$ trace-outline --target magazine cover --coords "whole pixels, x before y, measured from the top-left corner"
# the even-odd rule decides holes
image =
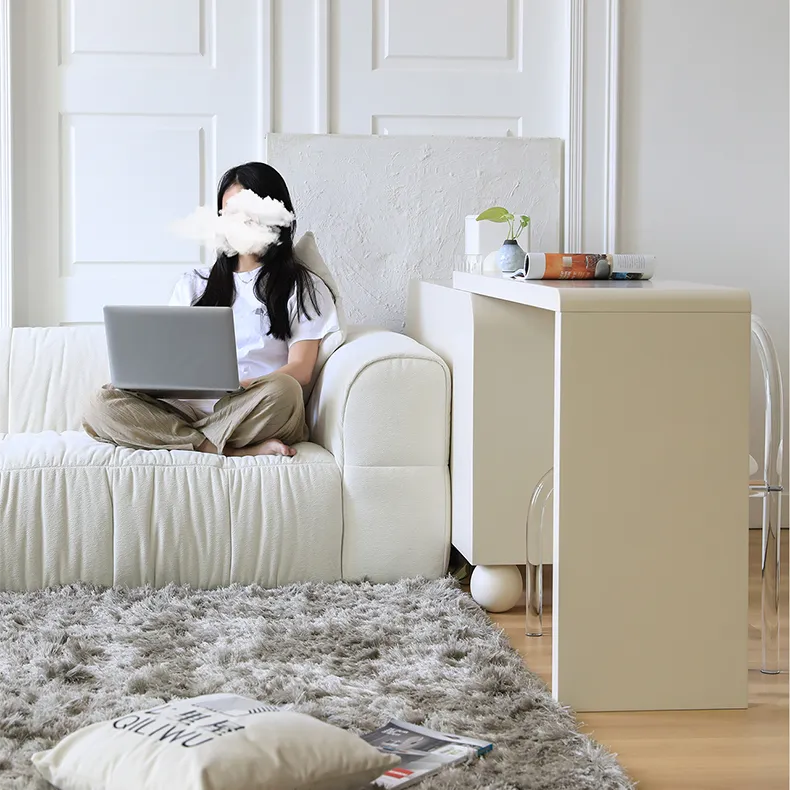
[[[474,759],[491,751],[493,744],[486,741],[438,732],[393,719],[387,725],[361,737],[380,751],[398,755],[401,760],[400,764],[389,770],[373,783],[376,788],[406,788],[448,766]]]

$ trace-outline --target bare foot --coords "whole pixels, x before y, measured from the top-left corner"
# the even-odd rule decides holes
[[[234,449],[226,448],[225,454],[233,456],[254,456],[267,455],[293,457],[297,452],[294,448],[277,439],[270,439],[260,444],[247,447]]]

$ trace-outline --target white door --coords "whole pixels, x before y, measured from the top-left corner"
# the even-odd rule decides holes
[[[14,61],[15,197],[15,324],[50,325],[100,322],[102,305],[124,303],[162,303],[180,272],[201,263],[198,248],[173,236],[167,225],[203,203],[213,203],[217,179],[228,166],[260,156],[268,126],[269,4],[260,0],[12,0],[12,45]]]

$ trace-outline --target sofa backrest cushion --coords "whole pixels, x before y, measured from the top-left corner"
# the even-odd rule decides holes
[[[91,392],[110,380],[103,325],[78,327],[36,328],[17,328],[0,334],[0,433],[79,430],[86,401]]]
[[[336,297],[336,307],[340,329],[326,336],[321,342],[312,380],[304,389],[306,402],[326,361],[345,341],[347,330],[347,322],[341,297],[335,280],[319,251],[313,233],[308,231],[295,243],[294,250],[298,257],[312,272],[320,277],[325,282]]]

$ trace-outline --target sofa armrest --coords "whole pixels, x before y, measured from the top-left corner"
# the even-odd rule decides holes
[[[437,355],[407,336],[383,330],[352,329],[345,344],[328,359],[317,381],[306,408],[312,440],[332,452],[342,472],[344,521],[343,576],[348,579],[364,576],[376,581],[390,581],[407,576],[437,577],[445,572],[450,540],[449,479],[450,405],[451,386],[449,368]]]
[[[326,362],[308,403],[307,412],[312,440],[329,450],[341,466],[431,466],[448,464],[450,425],[450,372],[441,358],[411,338],[394,332],[361,328],[349,330],[347,341]]]

